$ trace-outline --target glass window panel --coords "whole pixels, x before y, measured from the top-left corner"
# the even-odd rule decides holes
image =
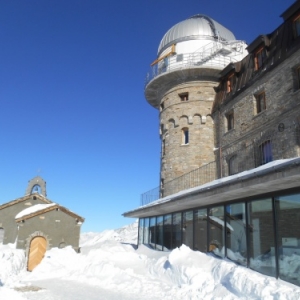
[[[273,160],[272,151],[272,145],[270,140],[266,141],[259,146],[259,164],[262,165],[272,161]]]
[[[156,230],[156,249],[161,250],[163,250],[163,216],[159,216],[157,217]]]
[[[181,239],[182,239],[181,221],[182,221],[181,217],[181,213],[175,213],[173,214],[172,238],[172,245],[173,249],[177,247],[180,247],[182,243]]]
[[[274,249],[275,244],[274,241],[274,226],[273,222],[272,199],[261,200],[253,201],[248,203],[249,237],[249,245],[250,267],[251,268],[261,273],[271,276],[276,276],[275,252]]]
[[[194,246],[194,250],[198,250],[203,252],[206,253],[207,251],[207,209],[200,209],[195,211],[194,210],[195,230],[194,238],[195,236]]]
[[[152,217],[150,218],[149,235],[149,244],[154,248],[155,248],[156,240],[156,217]]]
[[[227,257],[232,260],[238,263],[247,266],[247,253],[246,230],[246,222],[245,207],[245,203],[238,203],[236,204],[226,205],[226,222],[227,232],[226,236],[227,240]]]
[[[210,241],[209,248],[209,252],[213,252],[216,256],[224,257],[225,255],[224,240],[224,208],[223,206],[219,206],[209,209],[209,217],[208,221],[209,225],[209,235]]]
[[[141,244],[143,244],[143,236],[144,224],[144,220],[145,219],[141,218],[139,220],[139,231],[138,242],[139,246]]]
[[[182,228],[182,244],[184,244],[192,249],[193,249],[193,211],[189,211],[187,212],[183,212],[182,219],[183,217]]]
[[[297,17],[294,22],[295,32],[295,37],[299,37],[300,35],[300,17]]]
[[[143,243],[145,244],[149,244],[149,218],[145,218],[144,221],[144,234]]]
[[[291,195],[280,197],[275,198],[278,232],[278,243],[279,265],[279,277],[284,280],[300,286],[300,193]]]
[[[168,250],[172,249],[171,241],[172,227],[172,215],[170,214],[164,216],[164,228],[163,232],[164,238],[163,237],[164,245],[163,250],[167,251]]]

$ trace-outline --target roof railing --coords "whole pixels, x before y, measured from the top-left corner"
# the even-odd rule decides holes
[[[242,54],[244,50],[243,46],[244,42],[242,41],[224,41],[220,42],[214,41],[200,48],[193,53],[177,54],[170,56],[166,57],[160,61],[156,64],[150,67],[150,71],[146,75],[145,84],[145,88],[149,82],[159,76],[165,74],[182,69],[205,68],[222,69],[232,62],[237,62],[237,56]]]
[[[222,156],[216,155],[217,160],[211,162],[172,180],[165,182],[162,187],[157,187],[141,195],[140,203],[141,207],[145,205],[172,194],[210,182],[216,179],[221,178],[240,173],[244,171],[250,170],[272,161],[282,159],[294,158],[300,156],[297,146],[293,147],[288,146],[292,140],[294,144],[300,146],[300,124],[286,128],[282,131],[278,131],[268,132],[260,136],[260,134],[247,145],[243,142],[238,144],[236,143],[222,148]]]

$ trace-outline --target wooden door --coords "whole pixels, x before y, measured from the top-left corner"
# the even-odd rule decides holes
[[[28,257],[27,271],[32,271],[42,260],[46,251],[47,246],[47,242],[45,238],[40,236],[37,236],[31,240],[29,252]]]

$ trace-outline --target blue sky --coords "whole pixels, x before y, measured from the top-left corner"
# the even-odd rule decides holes
[[[209,16],[232,31],[236,37],[249,43],[260,34],[269,33],[282,23],[280,15],[294,0],[185,0],[141,0],[116,1],[80,0],[1,0],[0,5],[0,138],[1,142],[0,195],[0,205],[24,195],[29,180],[39,174],[47,183],[47,197],[86,218],[82,231],[99,231],[121,227],[135,220],[122,217],[123,213],[139,206],[140,194],[158,186],[160,145],[158,130],[158,112],[147,103],[144,97],[144,80],[150,64],[155,59],[158,45],[166,31],[179,22],[195,14],[201,13]]]

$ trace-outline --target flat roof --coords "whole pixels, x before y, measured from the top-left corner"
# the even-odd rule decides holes
[[[224,177],[194,188],[184,190],[160,199],[138,208],[124,213],[124,217],[140,218],[166,214],[178,211],[191,209],[199,207],[222,203],[264,194],[300,187],[300,157],[295,158],[278,160],[266,164],[259,167],[230,176]]]

